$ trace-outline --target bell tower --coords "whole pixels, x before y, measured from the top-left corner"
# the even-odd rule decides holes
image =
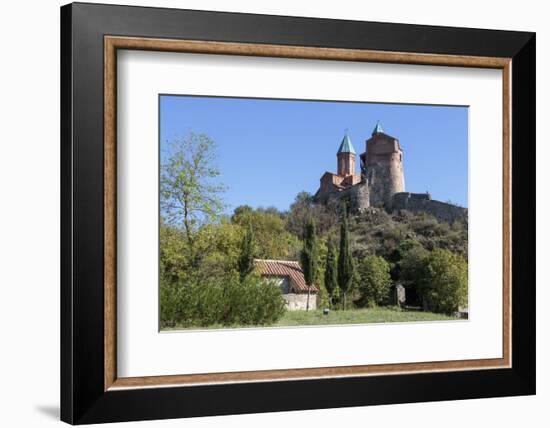
[[[347,131],[339,147],[337,154],[337,175],[344,177],[351,176],[355,175],[355,168],[356,154],[355,150],[347,133]]]
[[[373,130],[371,138],[366,141],[366,152],[361,155],[361,165],[368,181],[371,192],[370,197],[372,206],[376,206],[380,203],[384,203],[386,207],[391,207],[391,203],[393,195],[405,191],[405,186],[403,166],[403,152],[399,140],[385,133],[379,121]]]

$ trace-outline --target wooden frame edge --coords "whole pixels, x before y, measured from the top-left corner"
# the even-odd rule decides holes
[[[117,370],[116,355],[116,250],[116,195],[117,191],[116,124],[116,47],[106,39],[104,45],[104,189],[104,355],[104,389],[106,390],[115,382]]]
[[[112,36],[106,35],[104,41],[104,247],[104,390],[151,387],[188,386],[210,384],[348,377],[451,371],[462,371],[474,369],[487,369],[510,368],[512,359],[511,350],[512,333],[511,306],[511,127],[511,58],[409,53],[349,49],[241,43]],[[503,354],[503,358],[414,363],[272,370],[122,378],[116,378],[116,355],[116,53],[117,49],[164,51],[174,52],[330,60],[467,67],[502,69],[503,73]]]
[[[360,49],[331,48],[300,46],[244,43],[150,38],[113,36],[105,36],[105,43],[115,49],[145,50],[192,53],[232,55],[305,59],[372,62],[423,65],[437,65],[484,68],[504,68],[510,60],[509,58],[495,57],[486,57],[459,55],[430,54],[405,52],[364,50]]]
[[[209,384],[237,383],[271,381],[289,381],[307,379],[358,377],[381,375],[398,375],[416,373],[458,371],[464,371],[474,369],[495,369],[507,367],[505,361],[502,359],[465,360],[434,362],[390,364],[329,367],[298,369],[289,369],[254,371],[179,375],[136,377],[119,378],[110,386],[109,390],[149,387],[195,386]]]

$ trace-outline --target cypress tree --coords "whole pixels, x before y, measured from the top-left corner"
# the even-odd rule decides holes
[[[254,234],[251,225],[249,224],[242,239],[240,247],[240,252],[238,262],[238,268],[240,275],[241,281],[249,275],[254,269]]]
[[[328,248],[326,260],[326,265],[324,277],[324,281],[325,287],[329,295],[329,302],[332,306],[332,300],[334,291],[338,286],[337,276],[336,251],[334,244],[331,239],[328,244]]]
[[[340,248],[338,258],[338,287],[342,290],[344,297],[344,309],[346,309],[347,299],[347,293],[351,287],[354,274],[354,267],[350,248],[348,224],[347,213],[346,207],[344,204],[342,212],[342,219],[340,231]]]
[[[306,311],[309,311],[309,304],[311,288],[317,278],[318,264],[318,252],[315,225],[310,218],[307,223],[303,250],[301,252],[301,265],[304,275],[305,282],[308,287],[307,301],[306,306]]]

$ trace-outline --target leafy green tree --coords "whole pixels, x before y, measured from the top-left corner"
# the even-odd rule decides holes
[[[187,264],[188,267],[186,272],[179,276],[185,278],[192,276],[200,280],[210,277],[214,277],[222,279],[229,273],[238,271],[238,261],[240,253],[240,246],[242,242],[243,230],[240,226],[232,224],[226,219],[222,217],[218,223],[203,224],[194,234],[193,239],[194,244],[192,250],[188,248],[187,240],[185,240]]]
[[[291,204],[290,209],[286,215],[286,227],[288,231],[303,240],[305,237],[307,221],[310,217],[315,219],[317,233],[322,236],[337,225],[339,217],[336,204],[329,206],[322,204],[314,203],[314,196],[307,192],[299,192],[295,198],[294,202]]]
[[[360,280],[359,291],[362,295],[358,302],[362,305],[371,306],[375,306],[382,303],[388,299],[391,288],[390,266],[386,260],[379,256],[367,256],[359,263],[358,270]]]
[[[293,203],[291,204],[286,226],[289,231],[297,236],[301,239],[305,239],[306,228],[308,221],[312,216],[312,212],[314,208],[313,197],[310,193],[304,191],[297,194]]]
[[[245,228],[249,226],[253,229],[255,244],[255,257],[265,259],[287,259],[291,256],[299,252],[300,241],[297,236],[293,235],[286,230],[285,225],[285,220],[277,213],[260,209],[253,209],[247,206],[241,206],[236,208],[231,219],[233,223]]]
[[[254,211],[254,209],[248,205],[240,205],[234,209],[233,215],[232,215],[231,219],[233,223],[243,224],[243,220],[248,219],[253,215]]]
[[[344,204],[342,212],[342,217],[340,231],[340,246],[338,258],[338,270],[337,274],[338,280],[338,285],[343,294],[344,308],[345,310],[347,306],[347,293],[350,289],[354,278],[354,265],[351,252],[349,234],[347,212],[346,206]]]
[[[413,284],[417,287],[420,283],[424,274],[425,260],[430,253],[425,249],[418,242],[408,248],[401,253],[401,258],[398,263],[399,269],[399,280],[405,285]]]
[[[329,296],[329,302],[332,307],[333,300],[332,300],[334,292],[338,288],[337,265],[337,260],[336,249],[332,240],[328,243],[328,248],[325,265],[324,280],[324,284],[326,289]]]
[[[254,234],[251,226],[249,225],[246,230],[241,242],[239,259],[238,262],[238,268],[240,275],[241,281],[249,275],[254,269]]]
[[[306,307],[307,312],[309,309],[309,304],[312,284],[313,286],[316,281],[318,273],[318,247],[314,221],[310,219],[306,226],[306,233],[303,250],[300,255],[301,266],[304,274],[304,278],[308,289]]]
[[[424,303],[431,310],[436,312],[451,313],[459,310],[459,308],[467,304],[468,278],[468,268],[467,263],[463,257],[448,250],[442,249],[434,249],[425,260],[424,272],[421,287],[421,292]]]
[[[161,278],[169,282],[176,282],[180,279],[182,274],[189,266],[189,253],[188,255],[185,236],[181,229],[176,227],[167,225],[161,222],[159,239],[160,241],[160,274]]]
[[[171,143],[169,153],[163,161],[161,166],[160,189],[161,212],[167,224],[178,225],[183,225],[189,245],[193,247],[193,234],[201,221],[214,219],[223,211],[223,204],[219,196],[225,189],[225,187],[212,181],[220,174],[215,164],[216,156],[214,150],[215,144],[207,135],[190,133],[186,138],[177,137]]]
[[[424,277],[425,269],[425,261],[430,252],[424,248],[421,244],[416,241],[415,240],[413,245],[407,247],[401,254],[401,260],[396,264],[397,278],[394,279],[399,282],[407,289],[407,304],[415,306],[419,306],[422,304],[422,300],[420,292],[420,287]]]

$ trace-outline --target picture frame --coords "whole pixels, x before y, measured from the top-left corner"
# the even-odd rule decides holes
[[[73,3],[61,9],[61,420],[76,424],[324,408],[535,394],[535,33],[516,32],[198,11]],[[377,365],[310,368],[128,378],[117,377],[116,210],[117,50],[134,50],[402,64],[435,65],[501,69],[503,74],[503,289],[503,358]]]

